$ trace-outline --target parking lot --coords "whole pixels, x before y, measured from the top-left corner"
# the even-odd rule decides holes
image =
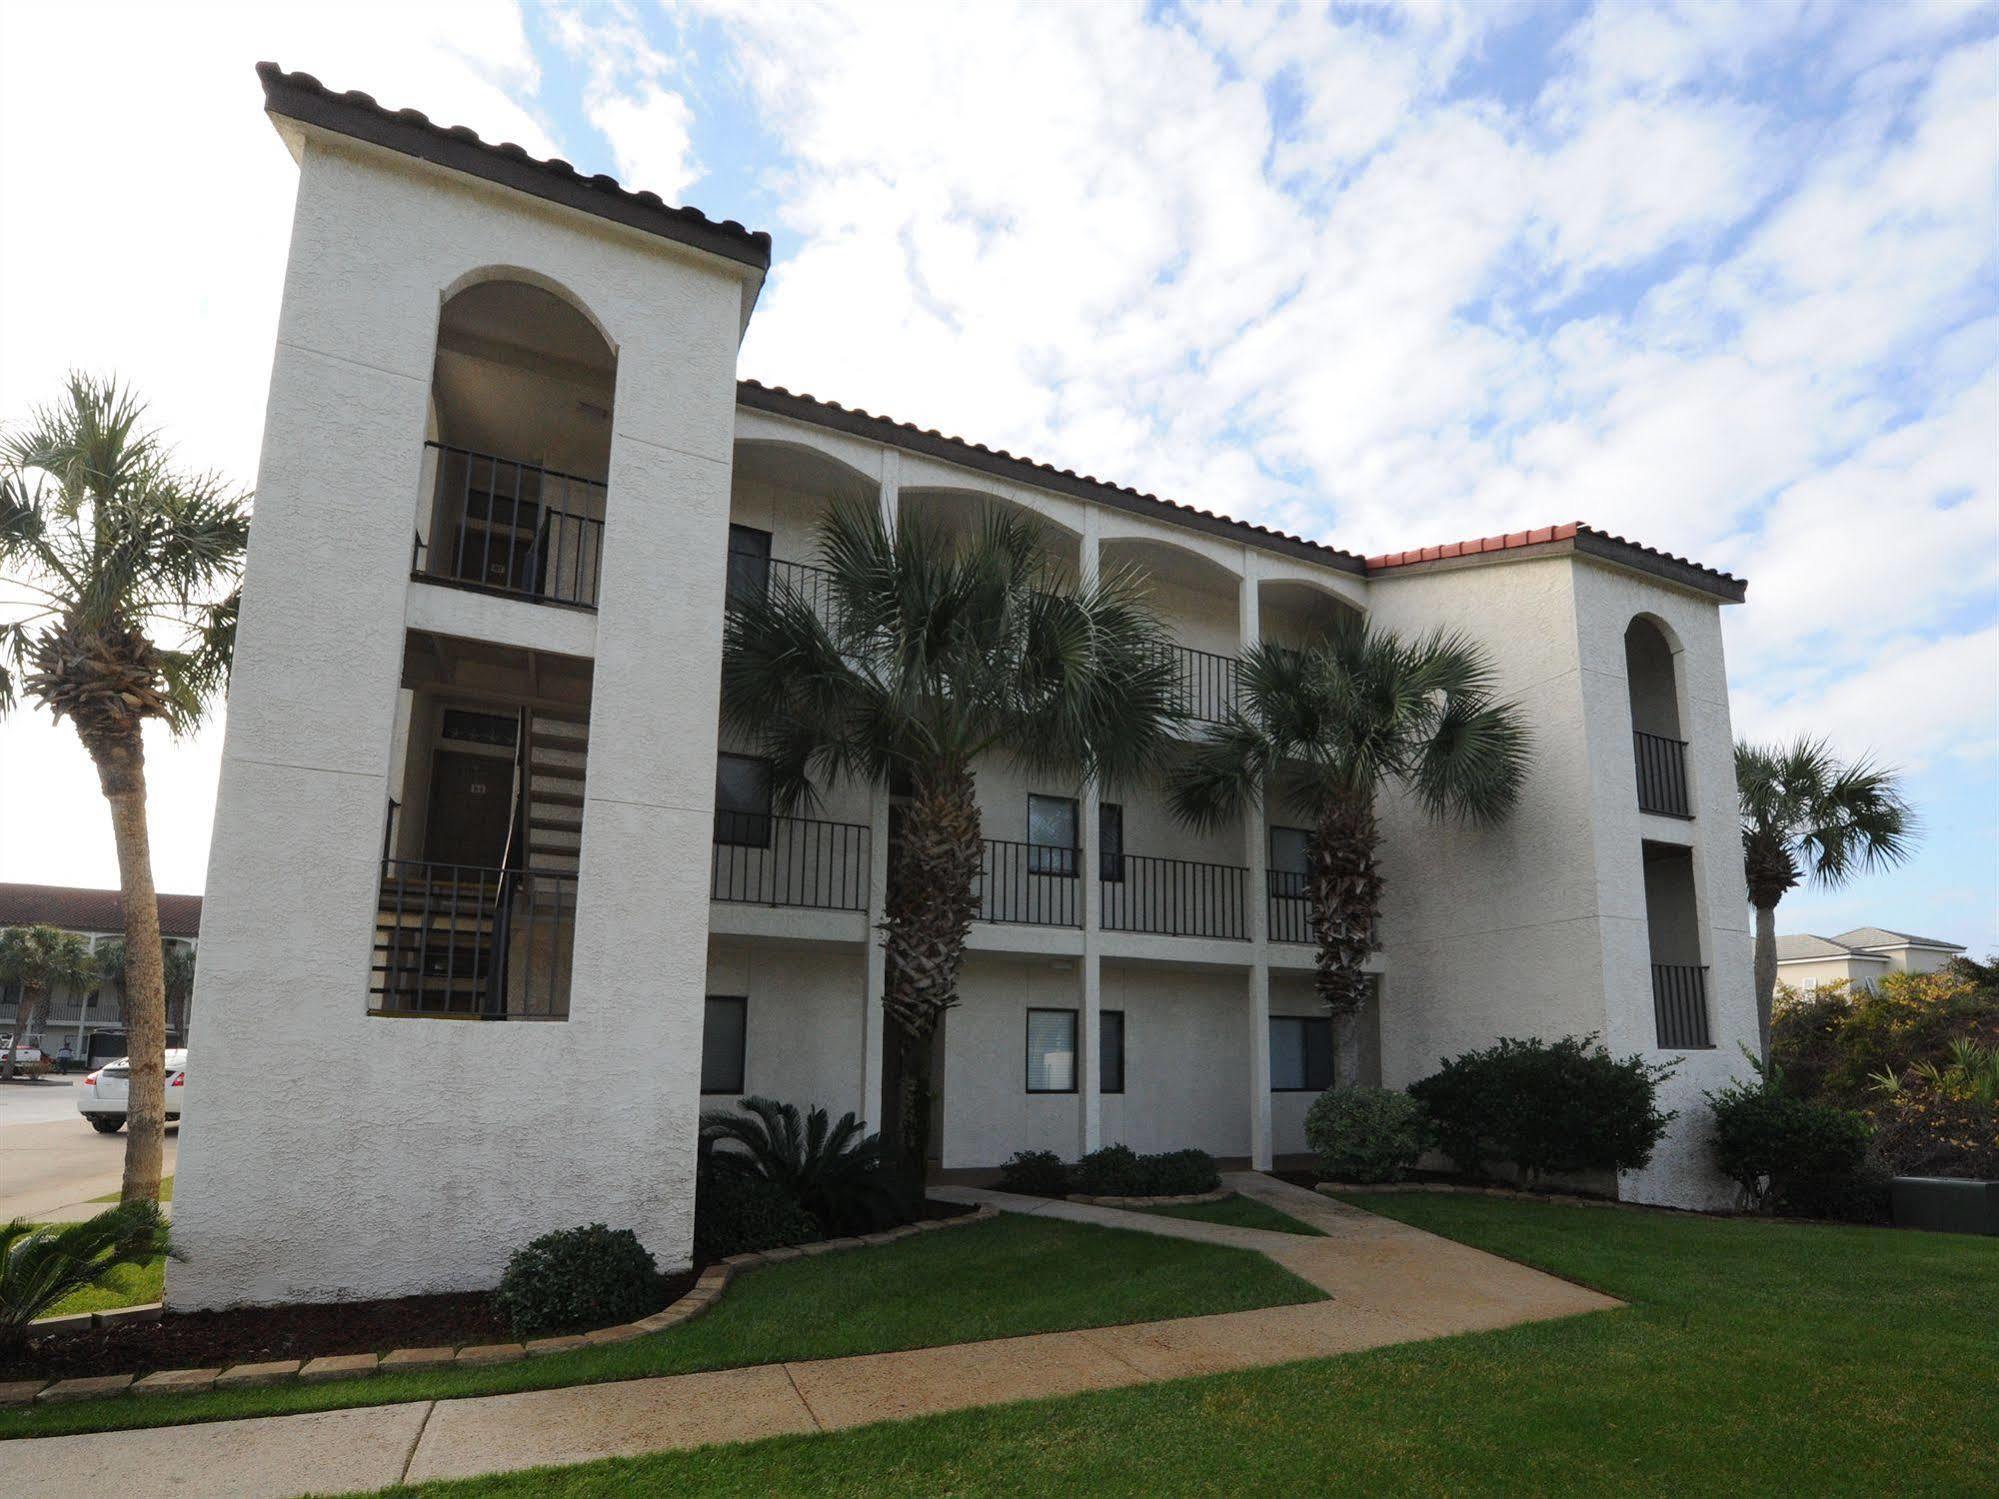
[[[16,1218],[61,1219],[84,1217],[102,1209],[90,1199],[118,1191],[123,1169],[125,1134],[107,1135],[95,1132],[76,1110],[74,1091],[81,1078],[73,1076],[0,1084],[0,1223]],[[179,1129],[170,1127],[166,1134],[163,1175],[175,1171]]]

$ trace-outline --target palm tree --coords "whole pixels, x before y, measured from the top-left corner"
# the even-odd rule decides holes
[[[1768,1060],[1777,960],[1774,911],[1784,895],[1801,882],[1825,889],[1837,888],[1858,874],[1890,868],[1906,859],[1913,850],[1917,826],[1915,815],[1902,796],[1897,773],[1865,758],[1841,764],[1823,739],[1801,738],[1789,745],[1736,744],[1735,762],[1749,899],[1757,914],[1754,966],[1761,1056]]]
[[[215,474],[182,471],[158,432],[141,426],[145,406],[114,380],[72,374],[61,399],[0,440],[0,571],[34,602],[0,627],[0,712],[12,710],[22,692],[60,722],[67,715],[95,765],[109,808],[119,864],[131,1074],[129,1125],[122,1198],[158,1197],[164,1118],[164,999],[157,900],[151,869],[142,729],[147,720],[163,721],[175,734],[191,732],[226,683],[249,520],[247,497]]]
[[[889,887],[881,934],[887,962],[883,1005],[893,1040],[883,1134],[908,1185],[920,1184],[927,1154],[932,1036],[956,996],[965,943],[976,908],[984,847],[974,779],[981,756],[1003,754],[1027,768],[1114,779],[1136,774],[1160,757],[1173,719],[1171,664],[1162,631],[1135,573],[1120,569],[1080,584],[1048,563],[1036,524],[996,515],[963,540],[908,518],[892,533],[872,503],[834,506],[819,523],[817,546],[825,583],[822,606],[780,578],[730,612],[725,630],[722,703],[725,724],[753,740],[770,764],[773,799],[786,812],[813,800],[816,787],[846,777],[909,794],[889,849]]]
[[[1401,783],[1429,814],[1484,825],[1500,820],[1512,809],[1524,771],[1526,734],[1513,708],[1493,700],[1490,669],[1481,650],[1463,637],[1439,632],[1408,641],[1355,616],[1301,652],[1266,643],[1251,647],[1239,667],[1239,702],[1169,776],[1169,798],[1176,816],[1199,829],[1234,823],[1248,806],[1288,801],[1310,825],[1307,895],[1317,944],[1315,990],[1345,1032],[1370,989],[1363,965],[1374,949],[1382,891],[1375,798],[1385,783]],[[1351,1081],[1352,1046],[1335,1048],[1342,1082]]]
[[[169,1034],[178,1033],[184,1045],[186,1041],[187,1008],[194,988],[196,960],[196,949],[184,943],[163,942],[162,962],[163,972],[163,990],[166,1007],[166,1027]]]
[[[88,941],[83,937],[44,923],[0,931],[0,984],[19,984],[21,992],[11,1044],[0,1062],[0,1081],[12,1080],[15,1070],[15,1053],[31,1034],[39,1032],[53,991],[61,987],[82,988],[95,975]]]

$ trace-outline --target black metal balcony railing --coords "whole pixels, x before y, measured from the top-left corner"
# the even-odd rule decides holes
[[[830,626],[834,621],[834,608],[831,570],[815,565],[786,561],[747,551],[732,550],[728,553],[725,606],[734,609],[746,601],[784,592],[802,601]]]
[[[1077,927],[1081,924],[1080,884],[1076,876],[1080,855],[1073,849],[989,839],[985,841],[979,886],[978,919],[986,922]]]
[[[1712,1047],[1708,1018],[1706,987],[1707,967],[1697,965],[1654,965],[1651,970],[1658,1046],[1663,1049],[1706,1049]]]
[[[1638,802],[1641,811],[1684,818],[1691,817],[1685,762],[1686,741],[1634,730]]]
[[[1245,897],[1248,870],[1240,867],[1141,855],[1107,856],[1101,888],[1100,925],[1106,930],[1174,936],[1190,936],[1241,940],[1246,938]]]
[[[1267,869],[1267,937],[1271,942],[1312,943],[1316,941],[1312,929],[1308,876],[1294,871]]]
[[[1163,647],[1173,672],[1173,705],[1189,720],[1213,723],[1222,722],[1237,702],[1239,658],[1175,644]]]
[[[604,483],[538,466],[430,441],[435,467],[429,536],[416,532],[411,571],[421,576],[530,599],[593,608],[597,606],[606,492]]]
[[[871,830],[866,826],[761,814],[717,811],[711,868],[711,898],[717,901],[838,911],[863,911],[867,906]]]
[[[573,872],[498,869],[385,858],[382,864],[370,991],[376,1013],[488,1019],[560,1019],[567,1016],[577,877]]]

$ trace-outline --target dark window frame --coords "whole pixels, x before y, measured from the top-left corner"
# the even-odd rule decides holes
[[[1125,1010],[1120,1009],[1100,1009],[1100,1031],[1097,1062],[1099,1074],[1099,1095],[1123,1095],[1126,1090],[1126,1042]],[[1110,1055],[1110,1048],[1104,1044],[1103,1035],[1105,1023],[1116,1016],[1118,1039],[1116,1050],[1116,1076],[1115,1087],[1104,1080],[1105,1062]]]
[[[1303,1068],[1304,1083],[1300,1086],[1280,1085],[1272,1076],[1271,1093],[1317,1093],[1326,1091],[1333,1086],[1336,1063],[1333,1052],[1331,1016],[1315,1016],[1274,1014],[1267,1017],[1272,1029],[1281,1024],[1293,1024],[1300,1028],[1299,1054]],[[1311,1049],[1304,1039],[1312,1027],[1321,1028],[1326,1038],[1325,1051],[1325,1081],[1315,1087],[1312,1082]]]
[[[1032,1096],[1063,1096],[1078,1094],[1082,1058],[1080,1054],[1080,1013],[1075,1007],[1043,1006],[1028,1006],[1025,1013],[1023,1037],[1023,1091]],[[1069,1016],[1071,1041],[1071,1085],[1066,1088],[1035,1087],[1033,1083],[1032,1070],[1034,1053],[1032,1044],[1033,1018],[1036,1014],[1055,1014]]]
[[[1098,836],[1099,880],[1106,883],[1123,883],[1125,879],[1123,804],[1103,802],[1099,804],[1099,831]],[[1110,835],[1114,826],[1115,836]]]
[[[1034,875],[1062,878],[1075,878],[1080,860],[1080,805],[1077,798],[1029,792],[1027,798],[1026,837],[1028,873]],[[1034,841],[1036,802],[1067,804],[1072,839],[1068,846]]]
[[[1308,897],[1310,876],[1310,843],[1313,830],[1287,825],[1271,824],[1266,829],[1266,852],[1267,868],[1271,876],[1283,876],[1283,888],[1277,888],[1279,882],[1273,878],[1270,894],[1278,899],[1302,899]],[[1277,863],[1275,851],[1276,834],[1298,834],[1305,846],[1305,867],[1302,871],[1286,869]]]
[[[725,608],[734,608],[750,596],[760,598],[768,595],[773,559],[773,533],[764,529],[732,522],[729,527],[727,556],[725,567]],[[738,545],[747,538],[758,538],[752,545]]]
[[[742,1096],[747,1086],[747,1015],[748,997],[744,995],[707,995],[704,999],[704,1025],[703,1070],[699,1090],[703,1097]],[[732,1004],[739,1007],[742,1019],[736,1058],[735,1088],[710,1088],[705,1074],[706,1054],[706,1025],[707,1005]]]
[[[767,758],[731,752],[718,752],[717,761],[714,843],[725,846],[767,849],[772,846],[774,826],[770,780],[770,763]],[[725,808],[721,805],[722,780],[721,767],[722,761],[736,761],[761,767],[764,796],[762,811]]]

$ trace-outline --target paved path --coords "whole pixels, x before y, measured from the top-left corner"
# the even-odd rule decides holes
[[[89,1199],[120,1190],[127,1134],[99,1134],[75,1110],[73,1084],[63,1085],[52,1079],[36,1086],[48,1091],[36,1103],[58,1102],[68,1112],[53,1120],[12,1123],[12,1116],[0,1117],[0,1223],[20,1216],[45,1221],[66,1221],[91,1216],[108,1206]],[[171,1175],[176,1167],[179,1126],[170,1126],[164,1136],[163,1173]]]
[[[1259,1250],[1330,1294],[1330,1300],[1301,1305],[895,1352],[481,1397],[0,1444],[0,1466],[12,1491],[40,1496],[191,1495],[277,1499],[309,1489],[331,1492],[489,1473],[792,1433],[830,1430],[1023,1399],[1064,1395],[1334,1355],[1383,1345],[1610,1308],[1620,1303],[1550,1276],[1254,1173],[1229,1173],[1224,1183],[1324,1230],[1315,1238],[961,1188],[935,1188],[932,1195],[963,1201],[991,1201],[1008,1210]]]

